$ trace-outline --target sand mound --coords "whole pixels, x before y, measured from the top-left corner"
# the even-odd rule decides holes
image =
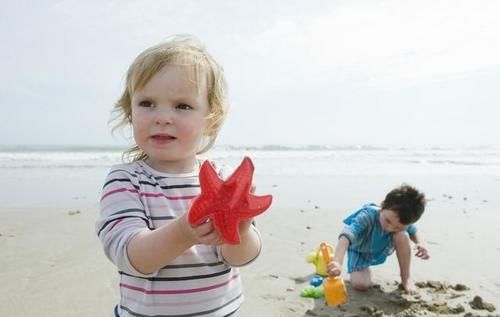
[[[325,306],[323,298],[315,300],[315,307],[306,311],[306,316],[320,316],[324,317],[331,316],[340,317],[357,316],[376,317],[393,316],[397,317],[426,316],[498,316],[495,306],[486,302],[479,296],[472,294],[469,287],[463,284],[451,285],[438,281],[417,282],[418,292],[414,295],[410,295],[403,292],[398,282],[390,282],[375,285],[365,292],[353,291],[347,282],[350,299],[348,304],[336,307]]]

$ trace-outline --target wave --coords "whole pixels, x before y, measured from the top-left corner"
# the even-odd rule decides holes
[[[409,152],[413,151],[424,152],[436,152],[477,151],[483,152],[488,151],[498,152],[500,149],[500,145],[462,146],[453,146],[449,145],[439,146],[388,146],[357,144],[335,145],[319,145],[315,144],[303,145],[285,145],[270,144],[266,145],[216,145],[212,150],[233,151],[388,151]],[[0,145],[0,153],[18,153],[41,152],[72,152],[76,153],[93,152],[124,152],[129,147],[121,145],[119,146],[113,145]]]
[[[276,145],[248,146],[219,145],[200,157],[237,164],[243,156],[251,156],[254,160],[276,168],[285,163],[297,166],[305,170],[308,165],[316,164],[322,168],[329,168],[332,164],[336,166],[371,166],[375,164],[388,167],[399,166],[465,166],[471,168],[483,166],[500,167],[500,147],[496,146],[468,147],[435,146],[421,147],[386,147],[367,145],[334,145],[330,146],[322,145],[290,146]],[[122,154],[126,147],[107,146],[0,146],[0,169],[41,168],[100,168],[122,163]]]
[[[485,165],[492,166],[500,166],[500,162],[486,162],[470,161],[450,160],[430,160],[426,163],[433,164],[449,164],[454,165],[475,166],[487,166]]]
[[[118,151],[122,152],[126,150],[126,147],[122,146],[105,146],[91,145],[87,146],[79,145],[0,145],[0,153],[18,153],[41,152],[74,152],[78,153],[87,152],[113,152]]]

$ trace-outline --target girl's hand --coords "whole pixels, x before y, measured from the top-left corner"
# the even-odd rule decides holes
[[[430,257],[426,248],[421,244],[416,244],[414,248],[415,248],[416,251],[415,256],[422,258],[420,259],[426,260],[430,258]]]
[[[242,237],[246,235],[250,230],[251,224],[252,226],[253,218],[249,218],[251,219],[241,221],[239,224],[239,231],[240,237]]]
[[[244,220],[239,223],[239,230],[240,238],[246,235],[249,231],[253,221],[253,218],[249,218],[251,219]],[[255,192],[255,186],[256,185],[252,184],[250,190],[248,191],[252,194],[256,193]]]
[[[207,220],[207,221],[197,226],[190,225],[191,230],[194,237],[195,241],[200,244],[213,245],[222,245],[224,241],[219,231],[215,229],[211,220]],[[240,237],[245,236],[249,231],[253,221],[253,218],[239,222],[239,229]],[[255,193],[255,187],[253,184],[250,189],[250,193]]]
[[[222,236],[219,231],[215,229],[211,220],[207,220],[207,221],[197,226],[193,226],[193,230],[196,238],[199,244],[212,245],[221,245],[223,242]]]
[[[221,245],[223,241],[222,237],[219,231],[215,229],[211,220],[207,220],[207,221],[199,225],[192,225],[188,223],[186,215],[185,215],[178,220],[181,222],[181,227],[183,231],[186,238],[187,239],[191,240],[193,244],[219,245]]]
[[[341,275],[342,269],[342,265],[338,262],[334,260],[328,264],[327,270],[329,274],[330,275],[334,276],[338,276]]]

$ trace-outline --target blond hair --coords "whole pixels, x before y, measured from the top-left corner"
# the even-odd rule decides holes
[[[205,76],[207,87],[209,114],[207,118],[208,122],[205,135],[209,138],[205,144],[198,150],[197,154],[203,153],[210,149],[214,144],[219,131],[227,112],[227,106],[226,95],[227,87],[222,68],[206,50],[203,44],[194,37],[187,35],[177,35],[164,42],[147,49],[137,56],[129,68],[127,74],[125,88],[122,95],[113,108],[113,112],[119,121],[113,129],[132,123],[131,99],[135,91],[144,87],[152,77],[164,67],[168,65],[182,66],[189,80],[194,83],[199,93],[202,80],[201,76]],[[123,157],[133,161],[144,160],[149,155],[136,145],[124,152]]]

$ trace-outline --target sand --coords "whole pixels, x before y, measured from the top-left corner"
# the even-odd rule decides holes
[[[314,251],[318,246],[315,242],[325,241],[327,236],[331,238],[327,241],[333,243],[336,230],[329,230],[330,225],[315,220],[330,211],[312,208],[296,212],[304,219],[293,226],[283,224],[278,233],[265,233],[266,249],[260,260],[244,271],[248,301],[242,309],[243,316],[444,316],[497,316],[500,305],[500,275],[497,269],[500,256],[500,249],[497,242],[493,240],[500,230],[498,219],[482,219],[487,222],[496,221],[496,228],[482,231],[480,227],[466,226],[472,230],[461,238],[444,232],[432,234],[427,241],[432,258],[426,262],[415,258],[413,262],[413,275],[419,287],[416,295],[408,295],[400,290],[397,262],[395,256],[389,258],[385,265],[373,267],[373,275],[374,285],[366,292],[353,291],[347,275],[343,276],[348,290],[349,300],[348,304],[335,307],[326,307],[323,298],[317,299],[300,297],[301,290],[308,286],[315,272],[314,266],[306,262],[305,257],[309,251]],[[277,214],[267,214],[261,221],[262,231],[273,226],[279,226],[279,221],[271,221]],[[477,247],[477,241],[489,241],[492,245]],[[458,220],[449,222],[455,229],[459,228]],[[306,214],[314,214],[315,218],[308,218]]]
[[[363,182],[340,178],[316,187],[322,190],[307,190],[317,180],[309,179],[261,179],[260,193],[272,192],[275,197],[274,207],[256,220],[264,238],[264,249],[258,260],[242,270],[246,300],[238,316],[498,316],[500,307],[500,216],[497,192],[500,187],[500,179],[488,179],[481,186],[482,176],[465,184],[450,181],[444,187],[440,178],[422,180],[413,179],[427,189],[430,201],[425,215],[419,224],[432,257],[427,262],[414,258],[412,272],[419,286],[417,295],[405,295],[398,289],[399,275],[395,256],[390,257],[386,263],[373,269],[373,285],[368,292],[355,292],[350,286],[348,276],[344,275],[350,299],[348,304],[336,307],[326,307],[323,299],[303,298],[300,294],[314,274],[314,267],[305,260],[306,255],[317,248],[322,240],[334,245],[344,216],[363,202],[379,196],[394,184],[396,179],[374,178]],[[1,207],[0,212],[0,299],[0,316],[108,316],[118,299],[117,276],[115,269],[105,258],[94,231],[94,223],[97,213],[96,199],[90,197],[85,200],[76,200],[66,206],[43,207],[35,206],[16,208]]]

